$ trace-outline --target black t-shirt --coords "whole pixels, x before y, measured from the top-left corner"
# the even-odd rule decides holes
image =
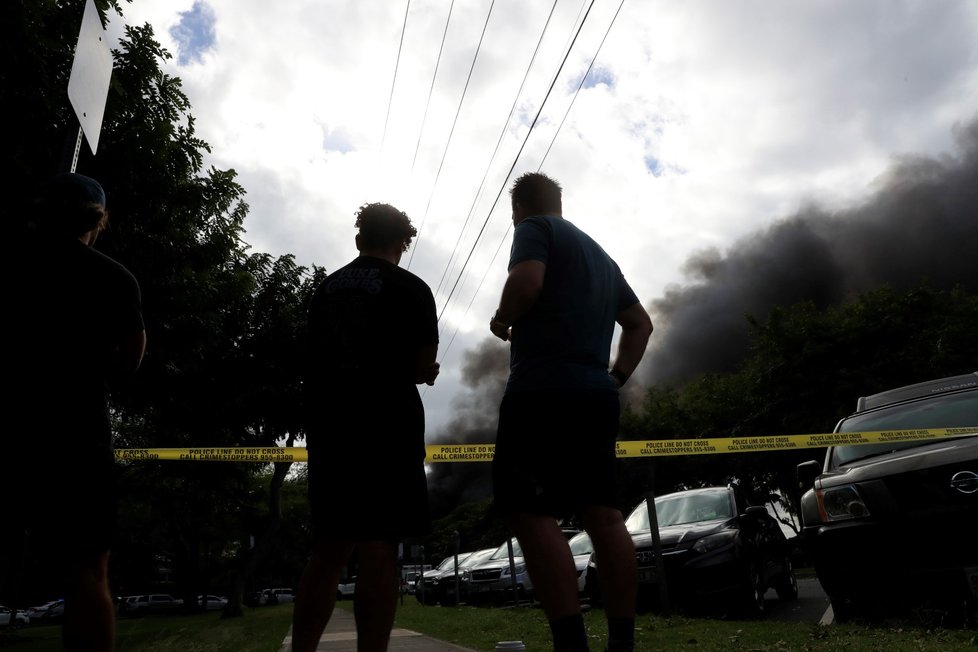
[[[10,260],[12,273],[8,320],[11,364],[7,378],[18,428],[4,431],[3,442],[45,444],[52,451],[112,448],[107,408],[107,394],[111,373],[109,365],[119,340],[143,330],[140,290],[136,279],[124,266],[74,238],[27,231],[16,240]]]
[[[307,396],[312,428],[320,430],[350,419],[358,430],[421,430],[415,445],[423,446],[423,411],[415,380],[418,353],[421,349],[438,343],[437,318],[433,296],[429,287],[417,276],[387,261],[367,256],[361,256],[327,277],[313,294],[309,311],[310,364],[307,375],[309,391]]]

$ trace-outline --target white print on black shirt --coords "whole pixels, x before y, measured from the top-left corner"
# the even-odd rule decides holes
[[[326,292],[330,293],[345,289],[358,289],[363,290],[370,294],[377,294],[383,289],[383,280],[380,276],[380,270],[376,268],[350,268],[338,271],[336,277],[327,282]]]

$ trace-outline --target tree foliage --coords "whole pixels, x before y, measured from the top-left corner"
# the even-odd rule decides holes
[[[128,267],[140,281],[148,343],[143,365],[131,381],[114,387],[111,398],[118,447],[269,446],[301,439],[300,378],[305,300],[324,271],[296,266],[293,257],[250,252],[242,236],[249,208],[235,171],[204,166],[209,147],[197,134],[191,106],[179,80],[163,72],[162,63],[172,56],[157,43],[151,25],[129,26],[113,54],[114,65],[96,157],[83,144],[76,171],[97,178],[106,190],[111,224],[96,246]],[[254,477],[264,471],[261,465],[133,462],[120,468],[124,500],[113,564],[144,591],[161,556],[173,561],[173,572],[189,595],[207,583],[205,559],[223,558],[231,551],[247,554],[243,543],[281,520],[280,491],[288,466],[262,478],[275,484],[264,501],[254,490]],[[81,0],[19,1],[8,6],[11,31],[0,41],[4,60],[0,82],[0,99],[17,114],[17,127],[6,140],[7,197],[25,197],[54,173],[67,170],[64,145],[73,144],[77,126],[66,89],[85,1]],[[10,201],[1,208],[8,225],[24,218],[28,205]],[[107,11],[123,12],[119,2],[96,2],[104,19]]]

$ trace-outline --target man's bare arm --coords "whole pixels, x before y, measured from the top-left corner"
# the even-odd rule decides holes
[[[542,290],[546,269],[546,264],[540,261],[528,260],[515,264],[510,271],[503,289],[499,306],[493,318],[490,322],[490,329],[496,336],[505,341],[509,339],[509,330],[512,324],[532,308],[538,299]]]
[[[422,348],[419,352],[417,358],[415,380],[416,384],[424,383],[428,385],[433,385],[440,370],[440,364],[436,361],[437,351],[437,345],[431,345]]]
[[[621,325],[622,329],[615,360],[612,366],[612,376],[620,386],[627,380],[637,367],[645,352],[647,344],[653,330],[653,326],[650,316],[640,303],[636,303],[620,312],[616,317],[617,323]]]
[[[120,340],[116,347],[112,364],[113,371],[117,374],[123,375],[133,373],[138,369],[141,364],[145,351],[147,339],[145,330],[141,330],[136,333],[126,336]]]

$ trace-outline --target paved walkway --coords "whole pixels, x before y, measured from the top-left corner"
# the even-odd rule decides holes
[[[317,649],[320,652],[356,652],[356,638],[355,621],[352,612],[345,609],[335,608]],[[392,632],[388,651],[449,652],[475,652],[474,650],[432,638],[410,630],[395,628]],[[280,652],[291,652],[291,627],[283,642]]]

